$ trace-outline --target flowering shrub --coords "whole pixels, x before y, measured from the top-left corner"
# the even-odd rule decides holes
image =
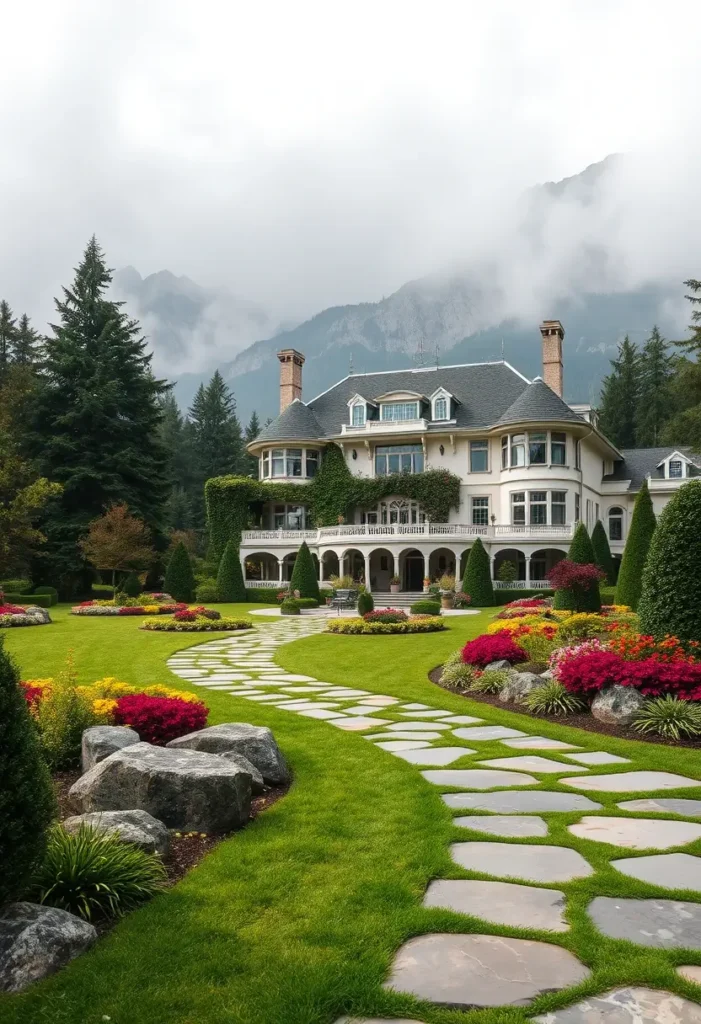
[[[197,618],[197,614],[194,610],[188,609],[176,612],[173,617],[176,622],[194,622]]]
[[[403,610],[399,609],[387,609],[368,612],[361,617],[367,622],[371,623],[375,622],[396,623],[408,621],[408,616]]]
[[[119,602],[103,600],[94,600],[82,602],[71,608],[71,614],[84,616],[137,615],[164,615],[176,613],[187,608],[187,604],[173,602],[168,595],[162,595],[171,603],[155,601],[156,595],[149,595],[150,604],[142,604],[137,601],[125,598],[120,594]]]
[[[599,614],[580,612],[570,616],[561,623],[559,629],[561,638],[566,641],[592,638],[604,631],[606,625]]]
[[[9,604],[0,604],[0,616],[5,615],[15,615],[19,614],[23,615],[25,612],[25,607],[16,606]]]
[[[577,611],[596,610],[600,607],[597,584],[606,577],[605,572],[591,562],[583,563],[564,558],[549,571],[548,578],[549,583],[555,590],[560,592],[565,591],[569,597],[565,606]],[[585,535],[586,543],[589,544],[588,536]]]
[[[502,633],[492,635],[482,635],[466,644],[462,652],[462,658],[465,663],[473,664],[483,668],[490,663],[501,660],[505,660],[512,664],[528,661],[528,654],[509,635]]]
[[[642,634],[630,630],[613,635],[609,642],[609,647],[626,660],[635,661],[646,659],[652,659],[660,663],[683,662],[693,663],[699,655],[699,644],[692,641],[683,646],[678,638],[671,636],[665,636],[663,640],[657,641],[651,636]]]
[[[468,607],[471,603],[472,599],[470,595],[461,590],[456,592],[454,597],[453,608],[460,609]]]
[[[200,616],[196,616],[194,621],[176,621],[174,617],[166,619],[160,618],[146,619],[139,628],[149,631],[205,632],[210,631],[235,631],[254,628],[250,620],[243,618],[222,618],[215,620]]]
[[[558,679],[560,666],[571,659],[581,654],[593,653],[609,650],[609,645],[598,639],[591,640],[572,644],[556,649],[551,655],[549,659],[549,666],[555,678]]]
[[[625,683],[625,663],[620,656],[609,650],[605,650],[577,653],[572,657],[560,663],[558,667],[557,678],[572,693],[594,693],[606,687]]]
[[[531,598],[523,598],[512,601],[505,605],[503,610],[514,609],[544,609],[552,607],[549,599],[537,597]]]
[[[424,633],[445,630],[446,626],[440,617],[425,616],[412,616],[403,621],[367,621],[363,618],[340,618],[330,619],[326,628],[328,632],[339,634],[356,635],[379,635]]]
[[[636,661],[627,661],[619,654],[611,650],[594,651],[581,653],[582,648],[572,657],[560,663],[557,673],[558,680],[572,693],[593,693],[615,684],[633,687],[647,696],[657,696],[670,693],[692,700],[701,699],[701,664],[684,661],[661,662],[654,658],[646,658]]]
[[[128,726],[136,730],[143,741],[163,746],[172,739],[203,728],[206,724],[208,712],[206,706],[201,702],[186,701],[176,698],[135,694],[123,696],[119,699],[114,710],[114,724]]]

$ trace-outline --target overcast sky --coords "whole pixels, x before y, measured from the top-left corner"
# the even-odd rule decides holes
[[[528,0],[318,3],[307,0],[262,4],[172,0],[24,0],[3,10],[3,55],[0,64],[0,295],[40,319],[51,313],[51,296],[68,280],[88,236],[95,231],[113,267],[132,263],[143,275],[166,267],[206,285],[225,286],[280,316],[301,318],[332,304],[378,299],[408,280],[464,259],[497,258],[508,248],[512,199],[531,184],[571,175],[615,151],[638,155],[592,217],[559,218],[543,267],[508,269],[527,288],[523,275],[559,275],[572,236],[610,244],[621,286],[660,276],[701,276],[699,120],[701,4],[674,0]]]

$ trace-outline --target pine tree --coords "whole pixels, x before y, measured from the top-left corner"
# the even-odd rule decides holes
[[[683,283],[694,293],[685,296],[693,305],[690,328],[692,334],[691,338],[679,342],[680,347],[692,353],[698,359],[701,355],[701,280],[689,279]]]
[[[290,592],[299,591],[300,598],[312,598],[320,602],[320,595],[317,571],[310,551],[306,541],[303,541],[298,551],[293,568],[290,584]]]
[[[640,391],[640,361],[637,346],[626,337],[619,345],[617,358],[611,361],[612,371],[603,381],[599,414],[599,424],[602,431],[617,447],[630,448],[635,447],[636,421]]]
[[[656,529],[656,520],[648,487],[647,481],[643,480],[640,490],[637,495],[619,572],[616,588],[615,603],[627,605],[633,609],[637,609],[641,594],[643,573],[652,539]]]
[[[31,327],[30,318],[24,313],[20,319],[12,346],[12,352],[13,362],[20,365],[33,366],[38,362],[41,349],[41,337],[38,332]]]
[[[165,592],[169,594],[178,602],[188,603],[192,601],[195,588],[195,582],[189,554],[184,544],[180,541],[176,546],[168,563],[165,575],[164,584]]]
[[[44,850],[46,832],[52,820],[54,809],[53,791],[48,771],[40,753],[37,730],[31,718],[26,700],[20,686],[19,671],[3,649],[3,639],[0,635],[0,781],[0,865],[0,907],[22,896],[23,890]]]
[[[673,410],[671,398],[671,381],[673,376],[672,359],[668,344],[655,326],[641,353],[639,364],[640,387],[636,419],[636,446],[641,447],[657,447],[661,442],[662,431],[666,423],[671,417]]]
[[[17,333],[16,320],[8,303],[4,299],[0,303],[0,379],[2,379],[5,371],[11,360],[12,352]]]
[[[46,341],[41,376],[31,411],[31,447],[43,475],[64,485],[63,494],[42,525],[48,541],[39,574],[65,590],[87,586],[91,576],[77,544],[91,522],[111,503],[123,503],[150,528],[157,550],[166,545],[161,531],[163,508],[168,492],[165,454],[157,434],[161,417],[159,400],[167,388],[164,382],[154,379],[138,323],[130,319],[118,303],[104,297],[112,277],[97,242],[92,238],[76,271],[74,283],[56,303],[60,321]]]
[[[462,585],[462,591],[470,596],[472,607],[490,607],[495,604],[495,600],[490,568],[490,560],[480,538],[477,536],[469,552]]]
[[[245,585],[240,560],[239,551],[234,542],[229,540],[225,548],[220,561],[217,577],[217,593],[220,601],[230,603],[241,603],[246,601]]]
[[[582,605],[586,605],[584,610],[591,612],[600,612],[601,602],[599,584],[597,583],[586,591],[585,598],[578,597],[567,590],[556,590],[553,604],[556,609],[582,610]],[[571,561],[580,564],[597,564],[591,539],[584,523],[579,521],[575,530],[570,546],[567,557]]]
[[[261,426],[256,411],[253,412],[245,432],[245,444],[248,445],[257,438],[261,431]],[[257,456],[246,453],[244,458],[246,465],[242,472],[257,479],[258,475],[259,461]]]
[[[235,412],[236,405],[235,400],[219,371],[215,372],[207,387],[200,385],[189,412],[192,434],[192,452],[194,476],[193,510],[197,526],[204,526],[205,517],[204,486],[207,480],[213,477],[240,473],[244,463],[244,454],[241,428]]]
[[[591,535],[591,542],[595,560],[595,564],[599,566],[606,574],[606,584],[610,586],[615,586],[615,568],[605,528],[601,520],[597,520]]]

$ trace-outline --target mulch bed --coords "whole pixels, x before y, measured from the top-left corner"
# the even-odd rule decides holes
[[[504,710],[508,710],[541,721],[578,728],[590,732],[643,742],[695,749],[701,749],[701,740],[675,740],[657,736],[645,735],[629,727],[617,726],[602,722],[585,712],[561,716],[534,714],[525,707],[514,702],[502,702],[498,695],[474,693],[466,691],[460,694],[473,701],[490,705]],[[443,669],[441,665],[429,672],[429,680],[440,687],[440,679]],[[448,690],[455,694],[455,690]]]

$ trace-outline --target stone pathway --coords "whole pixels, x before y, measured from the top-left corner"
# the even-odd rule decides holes
[[[326,621],[310,616],[274,620],[253,631],[231,635],[176,653],[167,664],[174,673],[195,685],[220,690],[262,706],[267,704],[359,734],[388,754],[418,766],[425,781],[444,790],[441,798],[450,809],[471,812],[454,818],[455,825],[494,838],[453,843],[450,852],[457,867],[486,878],[432,880],[424,896],[424,906],[471,916],[492,924],[555,933],[568,931],[565,892],[546,886],[592,876],[595,870],[579,852],[565,846],[519,841],[546,838],[549,824],[540,814],[582,812],[583,816],[567,828],[575,837],[632,851],[653,851],[651,855],[626,857],[611,861],[613,870],[664,889],[701,891],[701,858],[683,852],[653,853],[682,847],[701,838],[701,822],[592,813],[604,810],[601,804],[581,793],[537,789],[548,777],[574,791],[630,794],[701,787],[700,781],[666,772],[625,770],[628,760],[605,751],[581,751],[571,744],[488,723],[479,718],[354,687],[334,685],[303,674],[286,672],[274,663],[278,646],[323,631]],[[499,1006],[527,1006],[542,992],[555,991],[583,982],[591,972],[572,953],[551,942],[491,935],[487,926],[484,934],[432,933],[412,938],[399,949],[385,987],[441,1006],[465,1009]],[[701,950],[701,903],[660,898],[628,899],[604,896],[593,898],[586,912],[604,935],[650,947]],[[564,1009],[533,1018],[540,1024],[700,1024],[701,1006],[671,994],[644,988],[624,988],[593,996]],[[617,805],[623,811],[652,815],[670,813],[701,820],[701,800],[673,796],[625,800]],[[343,1017],[335,1024],[423,1024],[419,1021]],[[502,744],[504,756],[480,760],[480,743]],[[681,977],[701,984],[701,966],[678,967]]]

